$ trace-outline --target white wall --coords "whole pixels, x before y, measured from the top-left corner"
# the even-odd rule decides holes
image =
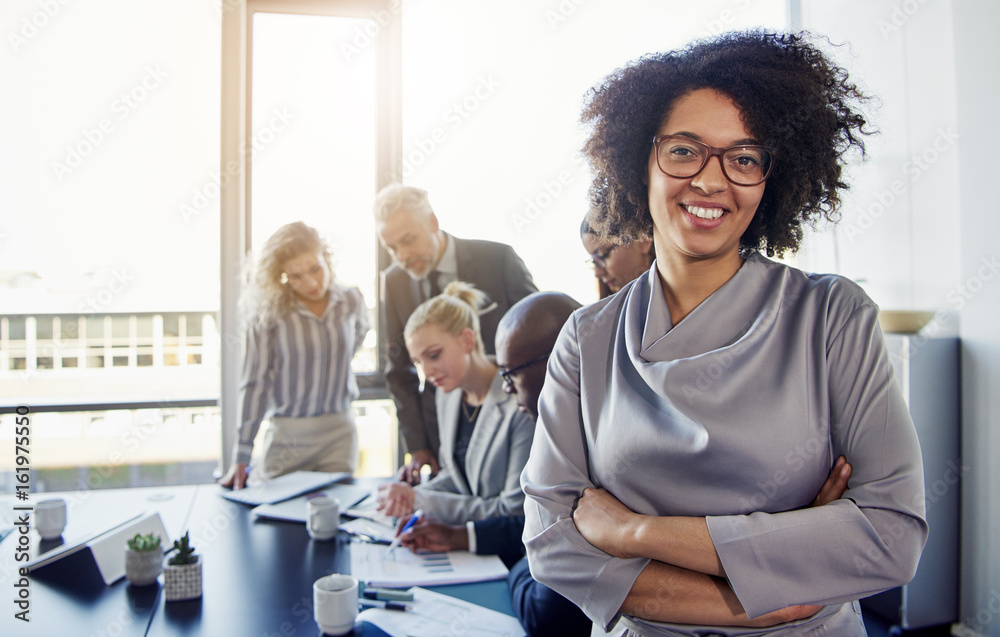
[[[963,465],[968,468],[963,477],[962,561],[961,611],[963,622],[981,635],[1000,636],[1000,532],[1000,498],[995,490],[1000,482],[1000,375],[1000,209],[997,196],[998,177],[996,169],[1000,137],[996,106],[1000,99],[1000,41],[995,28],[1000,22],[1000,4],[982,1],[951,2],[953,14],[959,132],[963,139],[959,149],[961,292],[954,297],[965,301],[960,314],[963,349]]]
[[[865,109],[879,134],[868,139],[869,159],[852,166],[846,176],[851,188],[844,199],[841,223],[810,234],[798,263],[807,270],[837,272],[861,282],[871,297],[884,309],[922,309],[956,311],[947,298],[959,279],[958,148],[954,83],[954,65],[949,2],[839,0],[835,1],[802,0],[803,27],[826,36],[837,46],[831,49],[836,59],[874,100]]]
[[[994,192],[1000,180],[995,168],[1000,152],[1000,126],[994,108],[1000,100],[1000,40],[994,27],[1000,23],[1000,4],[981,1],[921,0],[838,1],[802,0],[802,26],[846,43],[837,58],[882,101],[875,120],[882,133],[871,145],[872,159],[848,176],[854,187],[837,230],[811,234],[798,263],[806,269],[838,272],[860,280],[881,307],[946,310],[962,339],[962,529],[960,598],[962,627],[954,634],[1000,636],[1000,532],[1000,501],[988,488],[1000,484],[1000,325],[1000,204]]]

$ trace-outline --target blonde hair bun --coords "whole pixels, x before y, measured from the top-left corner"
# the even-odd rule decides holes
[[[429,324],[435,324],[448,334],[458,336],[464,329],[472,329],[476,337],[477,347],[481,353],[485,353],[480,331],[479,314],[491,308],[483,308],[488,298],[485,294],[467,282],[455,281],[446,286],[441,295],[432,298],[419,305],[410,316],[404,328],[404,338],[409,339],[419,329]]]

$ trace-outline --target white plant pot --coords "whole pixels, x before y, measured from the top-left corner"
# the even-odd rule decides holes
[[[147,586],[155,583],[162,570],[163,553],[159,548],[149,551],[135,551],[126,547],[125,552],[125,576],[132,586]]]
[[[169,557],[164,559],[163,563],[164,581],[164,595],[166,601],[178,601],[198,598],[202,596],[202,561],[199,555],[194,563],[181,565],[175,565],[169,564]]]

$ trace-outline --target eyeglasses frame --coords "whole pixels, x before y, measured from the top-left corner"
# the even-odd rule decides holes
[[[612,253],[622,245],[618,244],[614,244],[602,255],[599,251],[591,254],[588,259],[585,260],[585,263],[593,267],[599,267],[602,269],[607,269],[607,259],[609,259]]]
[[[772,171],[777,155],[776,149],[758,144],[740,144],[722,148],[714,147],[703,142],[685,136],[669,135],[659,135],[649,138],[653,144],[657,167],[663,174],[678,179],[690,179],[695,177],[703,171],[713,156],[718,156],[723,176],[731,183],[738,186],[745,186],[750,187],[758,185],[766,181]],[[666,139],[681,139],[707,149],[708,153],[699,169],[691,175],[683,176],[673,175],[664,170],[659,161],[660,157],[659,148],[660,144]],[[762,179],[753,183],[740,183],[730,178],[723,161],[723,156],[727,151],[748,148],[763,150],[770,154],[770,160]]]
[[[536,357],[522,364],[509,368],[500,367],[499,372],[505,386],[509,389],[514,389],[513,381],[510,377],[514,374],[524,370],[525,369],[548,359],[551,354],[551,351]]]

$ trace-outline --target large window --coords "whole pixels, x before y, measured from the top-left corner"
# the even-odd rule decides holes
[[[505,241],[516,248],[543,289],[564,290],[585,303],[597,295],[576,230],[587,208],[588,170],[578,154],[585,134],[578,120],[585,92],[610,71],[645,53],[672,48],[697,37],[749,26],[783,27],[787,21],[782,0],[720,0],[699,3],[623,1],[482,3],[457,0],[182,0],[166,3],[105,2],[65,5],[41,19],[38,2],[23,0],[0,5],[0,23],[11,36],[0,50],[0,79],[16,98],[0,100],[0,180],[6,213],[0,217],[0,407],[21,403],[53,409],[81,409],[57,426],[58,412],[38,420],[63,445],[85,444],[156,423],[163,433],[218,435],[217,458],[231,450],[241,336],[235,313],[242,264],[278,226],[299,219],[317,227],[332,244],[340,281],[361,287],[376,326],[377,279],[388,258],[378,247],[370,214],[377,188],[396,180],[426,188],[444,228],[457,236]],[[354,365],[364,382],[365,399],[355,406],[365,420],[362,471],[386,474],[394,462],[395,419],[379,375],[378,334],[373,331]],[[12,434],[11,418],[0,416],[0,440]],[[55,465],[70,456],[45,452]],[[121,465],[153,459],[123,456]]]
[[[201,0],[156,3],[110,0],[94,3],[39,3],[32,0],[0,3],[0,29],[5,35],[0,52],[0,78],[7,96],[0,101],[0,184],[4,211],[0,218],[0,405],[0,444],[13,437],[13,405],[32,408],[32,465],[40,486],[76,488],[89,485],[90,467],[115,466],[113,473],[143,481],[144,467],[161,467],[149,475],[174,475],[184,463],[199,467],[201,481],[212,477],[204,456],[218,457],[219,337],[219,215],[218,166],[221,34],[219,9]],[[11,468],[13,454],[0,456],[0,485]],[[73,479],[49,480],[50,471]],[[120,484],[109,477],[101,485]]]
[[[366,47],[347,55],[339,46],[376,25],[372,19],[346,17],[260,13],[253,14],[252,111],[255,150],[252,154],[251,190],[252,212],[251,237],[255,252],[280,225],[300,220],[318,229],[330,244],[334,255],[336,279],[347,285],[359,286],[371,311],[374,326],[377,289],[376,251],[371,204],[376,185],[377,102],[375,47]],[[373,330],[354,363],[356,373],[377,371],[376,334]]]

